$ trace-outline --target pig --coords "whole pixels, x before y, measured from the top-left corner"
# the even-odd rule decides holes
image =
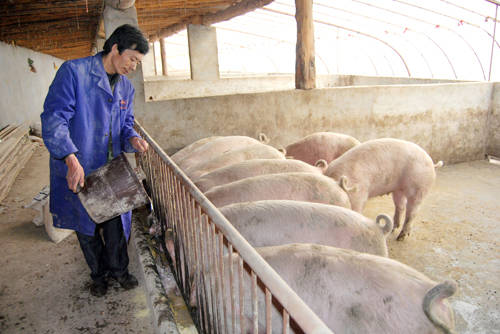
[[[313,202],[337,205],[343,207],[350,208],[349,198],[336,182],[325,176],[312,173],[295,172],[297,173],[285,173],[261,175],[248,178],[211,188],[205,195],[216,207],[221,207],[233,203],[272,199],[284,199]]]
[[[257,175],[280,173],[297,172],[304,172],[320,174],[323,174],[322,166],[318,167],[312,166],[302,161],[293,159],[279,160],[281,159],[252,159],[233,164],[210,172],[201,176],[195,183],[202,192],[205,192],[215,186],[221,185]]]
[[[329,163],[350,149],[360,144],[358,140],[348,135],[331,132],[317,132],[306,136],[303,138],[285,147],[286,149],[287,155],[299,160],[303,161],[309,164],[314,165],[318,160],[323,159]]]
[[[418,271],[400,262],[384,257],[323,245],[298,243],[256,248],[262,257],[333,333],[401,334],[399,333],[428,334],[454,333],[454,312],[446,298],[451,297],[457,290],[457,284],[450,280],[437,283]],[[240,320],[239,313],[242,308],[243,333],[253,333],[252,328],[251,278],[249,272],[244,269],[241,283],[238,273],[238,255],[232,254],[224,257],[224,282],[230,282],[230,261],[234,269],[233,284],[236,288],[243,284],[244,297],[236,297],[235,308],[236,313],[234,330],[232,330],[231,314],[229,307],[225,319],[230,332],[240,333]],[[258,306],[258,333],[265,333],[265,306],[263,289],[259,286],[257,290]],[[274,303],[271,308],[271,328],[273,333],[282,333],[282,312]],[[230,306],[230,295],[228,286],[223,286],[223,300]],[[290,332],[295,333],[299,332],[295,326],[290,326]],[[197,293],[195,288],[191,296],[193,301]],[[209,294],[207,301],[211,299]]]
[[[255,202],[237,203],[222,207],[220,211],[253,247],[271,246],[292,243],[314,243],[359,251],[387,257],[388,255],[386,237],[392,230],[392,219],[383,213],[377,217],[375,222],[354,211],[339,206],[317,203],[286,200],[264,200]],[[380,225],[381,220],[385,221],[384,225]]]
[[[209,160],[200,162],[186,169],[185,172],[194,182],[200,177],[205,174],[223,167],[239,162],[256,158],[279,159],[285,160],[285,155],[273,147],[269,145],[259,143],[257,144],[253,144],[245,147],[220,154]]]
[[[411,223],[421,202],[432,186],[436,176],[434,168],[442,166],[442,161],[435,165],[429,155],[419,146],[413,142],[390,138],[382,138],[365,142],[351,149],[329,164],[324,174],[340,182],[350,198],[352,209],[358,212],[362,212],[368,198],[391,193],[395,206],[395,212],[393,220],[394,229],[399,228],[402,212],[406,209],[404,224],[396,240],[403,240],[411,234]]]
[[[259,140],[245,136],[225,136],[208,142],[191,151],[191,153],[183,159],[176,162],[179,167],[184,170],[202,161],[206,161],[215,157],[216,156],[229,151],[241,148],[254,144],[262,143],[267,140],[264,134],[260,134]]]
[[[180,161],[189,155],[195,150],[199,147],[207,143],[222,137],[220,136],[210,136],[212,137],[208,137],[202,138],[184,147],[171,156],[171,159],[176,163]]]

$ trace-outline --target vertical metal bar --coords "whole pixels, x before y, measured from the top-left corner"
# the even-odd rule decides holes
[[[187,221],[186,228],[186,250],[187,266],[188,276],[187,289],[186,293],[190,294],[191,292],[192,279],[194,271],[196,270],[193,245],[194,244],[193,239],[193,232],[192,230],[194,221],[193,218],[193,205],[194,201],[191,196],[188,196],[188,199],[186,207],[186,218],[187,216],[186,223]]]
[[[211,239],[212,245],[211,250],[213,262],[212,264],[212,268],[214,275],[214,291],[215,313],[216,311],[215,317],[215,321],[217,325],[217,332],[220,333],[222,332],[221,323],[222,325],[221,314],[221,301],[220,296],[219,291],[220,293],[221,278],[219,274],[218,267],[219,269],[218,260],[218,250],[216,232],[215,225],[212,221],[210,225],[211,229]]]
[[[170,211],[169,216],[169,220],[167,226],[169,228],[173,231],[173,223],[176,215],[175,202],[175,194],[174,177],[173,173],[171,169],[167,169],[167,173],[168,197],[168,203]]]
[[[157,209],[158,211],[158,203],[156,193],[156,189],[154,180],[155,178],[154,163],[154,159],[155,155],[151,154],[149,158],[149,164],[150,174],[149,172],[151,182],[150,183],[150,188],[153,205],[153,208],[156,216],[158,214]]]
[[[254,334],[258,334],[258,307],[257,286],[257,277],[256,275],[252,270],[251,275],[252,285],[251,289],[252,297],[252,318],[253,332]]]
[[[219,233],[219,267],[221,279],[221,295],[223,314],[224,329],[225,329],[224,333],[229,333],[228,329],[227,314],[225,288],[224,280],[225,282],[224,261],[224,237],[222,233]]]
[[[166,187],[164,171],[163,169],[164,163],[161,158],[159,159],[158,160],[158,167],[159,181],[158,181],[160,189],[160,195],[159,200],[161,208],[159,215],[159,217],[157,217],[159,223],[162,227],[165,226],[165,219],[167,211],[166,207],[166,203],[165,188]]]
[[[239,287],[239,310],[240,324],[240,328],[241,334],[244,334],[245,332],[244,311],[244,294],[243,273],[243,260],[240,255],[238,258],[238,265]]]
[[[200,276],[201,280],[201,284],[203,288],[203,294],[201,297],[203,301],[203,314],[205,319],[208,319],[208,314],[209,310],[208,307],[209,301],[207,300],[206,285],[206,281],[207,269],[208,267],[206,261],[206,252],[204,230],[203,217],[200,213],[200,219],[199,221],[200,225],[199,234],[201,262],[201,269],[200,267],[201,274]],[[209,331],[208,322],[205,329],[208,334]]]
[[[201,220],[201,207],[197,206],[197,215],[196,219],[197,225],[193,226],[195,230],[195,251],[197,255],[197,268],[195,274],[195,283],[196,293],[198,301],[197,306],[199,319],[201,320],[203,311],[202,306],[201,299],[201,287],[202,283],[201,281],[201,277],[203,270],[201,259],[201,247],[200,242],[201,244],[200,238],[199,227]],[[202,328],[204,327],[199,326]]]
[[[181,212],[180,193],[181,189],[180,182],[176,177],[175,182],[175,186],[174,195],[176,208],[175,213],[175,217],[173,223],[173,232],[175,248],[176,266],[176,275],[181,286],[181,290],[183,291],[185,290],[183,277],[182,274],[182,268],[180,251],[181,245],[179,229],[179,223]]]
[[[231,243],[229,246],[228,261],[230,280],[230,291],[231,307],[231,311],[232,329],[231,333],[235,333],[235,326],[236,318],[235,309],[235,302],[234,283],[234,279],[233,258],[233,247]]]
[[[285,308],[283,308],[282,317],[283,315],[283,334],[288,334],[289,330],[289,315]]]
[[[210,299],[210,308],[211,330],[214,330],[215,319],[216,315],[215,304],[215,298],[214,294],[215,290],[214,282],[214,278],[213,276],[216,271],[213,264],[212,253],[213,249],[211,241],[210,223],[209,218],[206,214],[204,217],[205,237],[205,243],[206,247],[205,252],[207,260],[208,269],[208,277],[209,291],[208,291]]]
[[[158,205],[157,212],[155,212],[156,219],[157,219],[160,224],[161,224],[164,213],[163,189],[162,179],[161,166],[162,162],[161,158],[157,155],[155,157],[155,164],[156,182],[158,190],[157,193],[157,201]]]
[[[272,302],[272,296],[270,292],[266,286],[265,291],[265,295],[266,315],[266,334],[268,334],[272,333],[272,320],[271,309],[272,305],[271,300]]]
[[[180,196],[181,196],[182,209],[181,216],[182,218],[180,226],[181,227],[180,232],[181,237],[182,241],[182,256],[183,266],[182,264],[183,277],[185,284],[186,290],[188,285],[188,281],[187,254],[187,235],[186,230],[188,222],[187,207],[188,209],[188,194],[183,184],[182,189]]]
[[[196,213],[197,205],[197,204],[194,200],[191,204],[191,222],[190,226],[192,241],[192,245],[191,243],[192,249],[192,269],[193,273],[192,277],[193,281],[191,283],[190,288],[192,288],[194,282],[196,282],[195,276],[196,274],[200,269],[199,262],[199,258],[197,248],[197,228],[196,230],[197,222]]]
[[[160,164],[159,169],[160,167],[161,183],[162,195],[161,200],[163,209],[161,222],[163,227],[163,233],[166,229],[169,211],[168,202],[167,176],[166,165],[164,161],[160,160]]]
[[[164,175],[164,179],[165,185],[164,183],[165,201],[166,207],[165,226],[165,230],[167,230],[170,226],[171,222],[173,218],[173,208],[171,204],[172,195],[171,194],[171,188],[170,175],[171,173],[166,164],[162,164],[162,172]]]

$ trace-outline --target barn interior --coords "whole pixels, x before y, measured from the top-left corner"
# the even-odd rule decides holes
[[[160,289],[161,298],[153,300],[147,275],[141,276],[140,289],[122,294],[116,288],[107,300],[94,300],[85,290],[88,274],[74,233],[55,244],[44,230],[31,222],[39,214],[27,206],[48,182],[48,153],[40,140],[40,115],[49,86],[63,61],[95,54],[116,27],[126,22],[139,26],[151,44],[151,51],[130,78],[135,88],[135,119],[169,156],[198,139],[213,136],[243,135],[255,138],[263,132],[271,145],[279,149],[313,132],[328,131],[347,134],[361,141],[387,137],[403,139],[420,145],[435,162],[443,161],[445,166],[437,170],[436,182],[416,217],[412,237],[399,243],[392,235],[388,240],[389,256],[409,265],[437,281],[452,279],[458,283],[458,292],[449,300],[455,312],[457,333],[500,333],[499,281],[499,196],[500,116],[499,53],[496,0],[378,1],[246,0],[164,0],[48,1],[6,0],[0,6],[0,65],[4,79],[0,89],[0,154],[2,186],[0,208],[1,265],[7,269],[0,272],[0,332],[5,333],[75,333],[156,332],[196,330],[194,325],[173,324],[164,319],[160,322],[155,308],[160,304],[170,307],[179,300]],[[371,199],[363,214],[373,219],[380,212],[393,213],[391,196]],[[139,245],[129,242],[133,271],[145,271]],[[13,136],[26,146],[10,150]]]

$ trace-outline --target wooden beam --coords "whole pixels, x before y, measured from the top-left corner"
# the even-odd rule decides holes
[[[150,42],[154,42],[158,40],[158,39],[165,38],[174,34],[182,30],[186,29],[186,27],[188,23],[187,22],[183,22],[181,23],[175,24],[168,27],[162,29],[157,33],[149,36],[149,40]]]
[[[235,17],[265,6],[274,1],[275,0],[249,0],[245,1],[242,1],[223,10],[205,15],[204,16],[196,15],[191,16],[179,23],[160,30],[155,34],[149,36],[150,42],[155,41],[161,38],[164,38],[174,34],[186,28],[187,24],[197,24],[210,25],[219,22],[228,20]]]
[[[316,87],[315,57],[314,40],[314,31],[312,9],[312,0],[295,0],[296,6],[297,35],[296,54],[296,64],[295,83],[296,89],[312,89]]]
[[[150,48],[153,54],[154,67],[154,71],[155,77],[158,73],[157,72],[157,64],[156,57],[157,59],[155,48],[155,43],[157,42],[154,42],[152,43]]]
[[[224,10],[211,14],[204,15],[202,18],[202,24],[206,25],[210,25],[219,22],[228,20],[234,17],[242,15],[249,12],[267,5],[275,0],[249,0],[247,1],[242,1]]]
[[[162,37],[160,40],[160,41],[161,63],[162,61],[162,72],[163,76],[167,76],[167,65],[166,50],[165,41]]]

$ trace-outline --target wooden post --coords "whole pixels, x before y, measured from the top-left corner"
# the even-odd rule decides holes
[[[164,38],[160,38],[160,46],[161,54],[162,70],[162,74],[165,76],[167,76],[167,66],[166,51],[165,42]]]
[[[315,83],[316,79],[315,64],[314,35],[314,30],[312,12],[312,0],[295,0],[296,6],[297,35],[296,54],[296,64],[295,83],[296,89],[312,89],[316,87]]]
[[[156,42],[153,42],[150,49],[152,49],[153,56],[154,72],[155,76],[158,75],[157,70],[156,54],[155,45]]]

